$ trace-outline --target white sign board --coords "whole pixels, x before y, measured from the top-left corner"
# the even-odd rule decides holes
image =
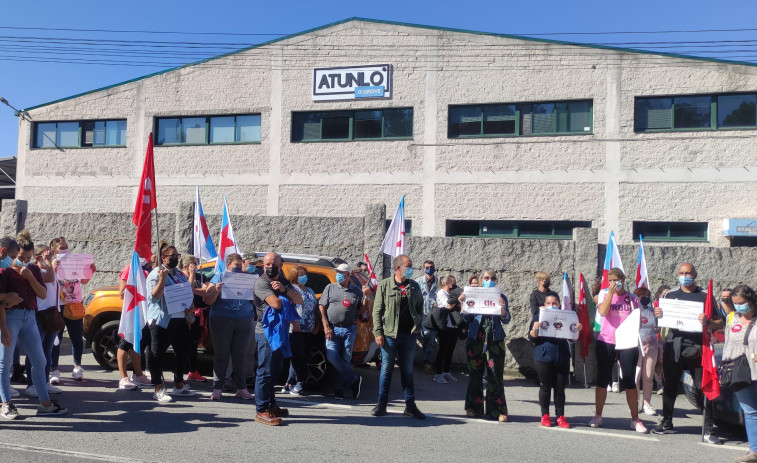
[[[539,337],[549,337],[573,340],[578,339],[579,331],[577,327],[579,322],[577,313],[571,310],[565,310],[541,308],[539,316],[539,324],[540,322],[539,333]]]
[[[243,273],[224,272],[222,278],[223,285],[221,289],[221,299],[253,300],[254,295],[254,285],[258,277],[258,275]]]
[[[698,320],[698,315],[704,312],[704,303],[698,302],[663,298],[659,300],[659,307],[662,311],[663,316],[658,319],[658,326],[676,329],[688,332],[697,332],[701,333],[703,326]]]
[[[392,99],[392,66],[388,64],[379,64],[377,65],[366,65],[346,67],[318,68],[314,69],[313,78],[313,101],[351,100],[367,98]]]
[[[466,286],[464,288],[465,300],[462,304],[462,312],[466,314],[489,315],[501,315],[502,306],[498,303],[501,296],[499,289],[495,287],[494,288],[474,287]]]
[[[616,350],[634,348],[639,345],[639,333],[641,318],[641,311],[638,309],[633,309],[626,319],[621,322],[614,333],[615,339],[615,346]]]
[[[93,254],[57,254],[56,258],[60,263],[56,273],[59,280],[80,279],[91,279],[93,273],[91,267],[93,263]]]
[[[191,283],[187,282],[170,285],[166,285],[164,289],[164,298],[168,314],[174,314],[181,311],[190,309],[193,303],[194,295],[192,291]]]

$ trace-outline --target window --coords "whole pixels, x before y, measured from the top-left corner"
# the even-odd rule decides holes
[[[659,242],[674,241],[688,242],[707,241],[708,222],[651,222],[633,221],[633,235],[637,241],[640,234],[644,241],[655,241]]]
[[[190,145],[214,144],[253,143],[261,142],[261,115],[257,114],[249,115],[211,116],[161,118],[157,119],[157,145],[185,144]]]
[[[397,109],[309,112],[293,112],[291,142],[314,141],[344,141],[390,139],[405,139],[412,138],[413,120],[413,108],[401,108]]]
[[[457,237],[486,237],[528,239],[573,239],[573,228],[591,228],[591,221],[515,221],[493,220],[446,220],[446,236]]]
[[[119,147],[126,146],[126,134],[127,120],[101,120],[98,121],[39,122],[34,124],[33,128],[34,134],[32,148],[66,148],[89,147]]]
[[[750,94],[716,95],[705,95],[670,97],[641,97],[635,99],[635,132],[667,130],[704,130],[757,128],[757,93]]]
[[[592,132],[592,117],[593,103],[589,100],[576,101],[510,104],[459,105],[449,107],[448,138],[535,135],[584,134]]]
[[[412,234],[412,219],[405,219],[405,236],[411,236]],[[388,230],[388,229],[391,224],[391,219],[387,219],[385,223],[385,231]]]

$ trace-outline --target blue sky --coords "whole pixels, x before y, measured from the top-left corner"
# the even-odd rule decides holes
[[[194,62],[194,49],[186,49],[184,56],[168,57],[159,53],[152,58],[142,57],[96,56],[50,53],[50,47],[69,47],[55,43],[54,38],[97,40],[256,43],[277,37],[273,35],[258,36],[200,35],[55,31],[10,28],[49,28],[198,32],[257,34],[291,34],[355,16],[369,18],[508,34],[563,33],[568,32],[683,31],[725,29],[731,32],[589,35],[566,35],[544,37],[580,42],[601,42],[605,43],[706,41],[739,40],[733,44],[709,43],[710,49],[721,57],[736,56],[757,62],[757,30],[737,32],[733,29],[757,29],[757,2],[746,0],[719,2],[692,0],[637,0],[633,2],[599,1],[554,1],[526,2],[469,0],[464,2],[418,0],[365,2],[335,0],[319,1],[246,2],[225,0],[172,2],[134,0],[126,2],[68,2],[37,0],[33,2],[6,2],[0,20],[0,95],[17,108],[25,108],[169,68],[161,63]],[[0,157],[16,155],[18,120],[10,108],[0,103]],[[95,65],[59,61],[88,59],[114,61],[129,59],[132,65]],[[743,50],[746,55],[726,54],[727,50]],[[79,49],[88,47],[91,42],[81,42]],[[685,51],[689,49],[674,48],[666,51]]]

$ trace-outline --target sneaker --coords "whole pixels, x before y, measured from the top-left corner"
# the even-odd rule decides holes
[[[709,432],[705,433],[702,438],[702,442],[710,444],[720,445],[724,442],[712,431]]]
[[[207,378],[206,378],[200,374],[198,370],[193,371],[187,374],[187,379],[193,381],[199,382],[203,382],[207,381]]]
[[[80,366],[75,366],[72,372],[72,378],[76,381],[83,381],[84,377],[83,373],[84,369]]]
[[[128,390],[132,390],[137,389],[137,385],[132,382],[128,377],[124,377],[119,380],[119,389]]]
[[[569,429],[571,428],[571,426],[563,415],[557,417],[557,421],[556,419],[557,424],[560,428]]]
[[[220,389],[214,389],[212,393],[211,392],[210,400],[220,400],[222,396],[222,390]]]
[[[664,391],[663,386],[661,386],[657,389],[656,394],[657,395],[663,395]]]
[[[334,392],[334,396],[333,396],[335,400],[344,400],[344,394],[342,390],[335,390]]]
[[[543,414],[541,418],[541,426],[546,427],[552,427],[552,425],[549,414]]]
[[[358,376],[358,379],[351,384],[351,390],[353,397],[353,399],[358,399],[359,395],[360,395],[362,382],[363,380],[361,376]]]
[[[39,397],[39,396],[36,390],[35,386],[31,385],[33,386],[29,386],[23,391],[26,396],[35,398]]]
[[[433,379],[433,381],[442,384],[446,384],[448,383],[444,376],[440,374],[436,374]]]
[[[0,408],[0,416],[7,419],[12,420],[16,419],[20,416],[14,404],[9,402],[5,404]]]
[[[588,424],[589,427],[596,428],[601,427],[602,423],[602,417],[601,415],[597,415],[595,414]]]
[[[456,382],[458,381],[451,373],[447,372],[445,373],[442,374],[442,375],[447,381],[448,382]]]
[[[302,394],[303,390],[302,384],[300,383],[290,387],[289,393],[292,395],[296,395],[298,396]]]
[[[607,392],[612,392],[612,386],[608,384],[607,388]]]
[[[172,400],[172,396],[168,395],[165,389],[166,388],[161,387],[158,391],[155,391],[153,395],[153,399],[154,399],[161,403],[170,403]]]
[[[132,373],[131,378],[131,382],[136,385],[139,386],[151,386],[151,380],[148,376],[144,374],[138,376]]]
[[[174,397],[192,397],[196,396],[196,392],[191,390],[187,384],[183,384],[185,385],[181,388],[173,387],[170,395]]]
[[[644,403],[642,409],[643,413],[650,416],[657,416],[657,412],[650,404],[646,403]]]
[[[287,384],[283,388],[282,386],[281,393],[284,394],[289,393],[291,389],[291,386]]]
[[[235,397],[240,398],[246,400],[251,400],[253,399],[253,395],[249,393],[250,392],[246,389],[240,389],[236,391]]]
[[[757,452],[749,451],[744,455],[739,457],[734,458],[734,461],[738,463],[755,462],[757,462]]]
[[[56,369],[56,370],[51,371],[50,384],[57,385],[59,384],[60,380],[60,371]]]
[[[619,383],[617,382],[613,382],[611,387],[611,391],[615,393],[619,393],[620,391]]]
[[[669,434],[674,432],[674,429],[672,423],[663,421],[657,426],[653,428],[652,427],[651,433],[656,434]]]
[[[18,390],[14,388],[10,388],[10,397],[13,398],[19,397],[21,395],[19,391]]]
[[[38,409],[36,414],[39,416],[56,415],[62,415],[67,413],[67,409],[62,408],[56,401],[51,400],[49,405],[39,404]]]
[[[632,419],[630,423],[630,428],[635,431],[639,433],[647,433],[647,429],[644,425],[642,421],[638,419],[634,420]]]

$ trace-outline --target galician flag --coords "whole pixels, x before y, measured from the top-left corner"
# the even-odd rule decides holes
[[[649,284],[647,267],[643,244],[642,236],[639,234],[639,249],[637,265],[636,286],[638,288],[642,287],[649,288]]]
[[[217,272],[226,270],[225,259],[229,254],[235,253],[239,254],[239,251],[233,229],[231,224],[225,197],[224,198],[221,231],[219,242],[218,259],[216,263],[215,271]]]
[[[600,290],[605,291],[609,288],[608,271],[613,268],[618,268],[625,273],[619,252],[619,250],[615,240],[614,233],[611,231],[607,246],[603,269]],[[603,318],[597,310],[595,318],[594,327],[595,331],[600,331],[603,319]]]
[[[124,292],[122,309],[118,333],[121,337],[135,346],[135,351],[140,349],[141,336],[142,330],[146,322],[146,314],[147,306],[146,297],[147,293],[146,286],[146,279],[142,268],[139,261],[139,256],[137,252],[133,251],[132,258],[128,270],[127,284]]]
[[[562,292],[561,301],[561,310],[572,310],[572,293],[569,286],[567,273],[563,273],[563,278]]]
[[[193,231],[194,253],[196,257],[206,261],[212,260],[217,257],[216,250],[210,237],[199,195],[199,186],[196,187],[196,197],[194,211],[194,226]]]
[[[379,252],[392,256],[393,258],[405,253],[405,243],[406,239],[405,234],[405,219],[404,202],[405,196],[403,195],[393,219],[387,231]]]

